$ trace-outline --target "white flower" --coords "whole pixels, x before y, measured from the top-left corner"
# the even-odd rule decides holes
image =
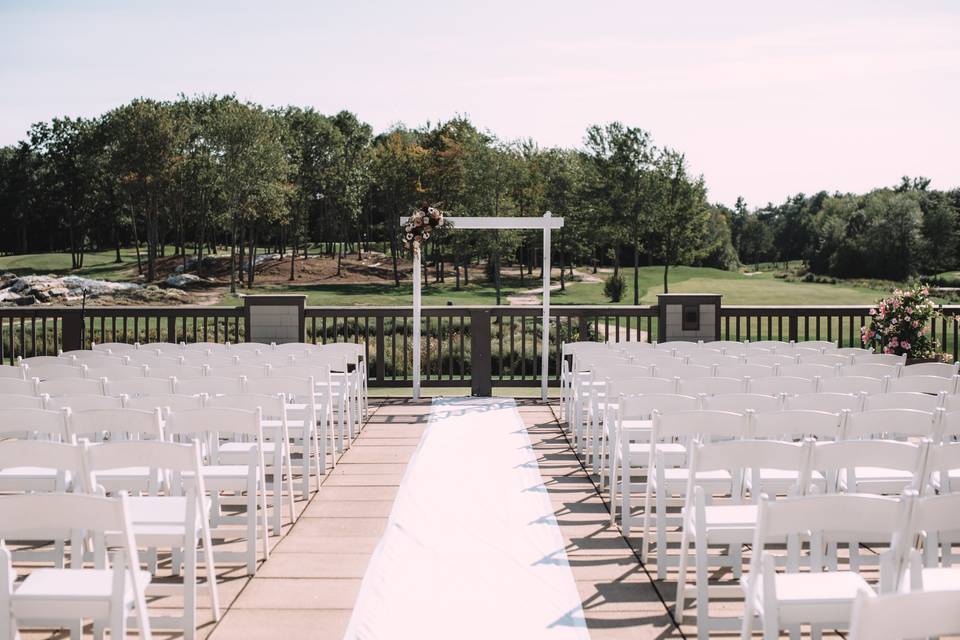
[[[425,240],[429,238],[429,232],[424,232],[423,235],[423,239]]]
[[[405,237],[406,240],[409,241],[413,239],[414,237],[412,233],[407,233]]]

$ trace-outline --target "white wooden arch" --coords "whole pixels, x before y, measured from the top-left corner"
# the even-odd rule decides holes
[[[446,221],[452,223],[453,230],[504,229],[540,229],[543,233],[543,270],[541,377],[541,399],[546,401],[547,396],[550,330],[549,314],[550,306],[551,257],[551,231],[562,227],[564,223],[563,218],[556,218],[548,211],[541,217],[446,217]],[[413,397],[419,400],[421,387],[420,372],[421,320],[422,305],[421,300],[421,256],[415,251],[413,261]],[[400,217],[401,226],[406,224],[410,217]]]

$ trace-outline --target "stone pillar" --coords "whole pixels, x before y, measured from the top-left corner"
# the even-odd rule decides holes
[[[276,343],[305,342],[305,295],[243,295],[246,330],[246,338],[248,342]]]
[[[658,295],[659,318],[657,342],[676,341],[712,341],[720,339],[720,301],[722,296],[718,294],[662,294]]]

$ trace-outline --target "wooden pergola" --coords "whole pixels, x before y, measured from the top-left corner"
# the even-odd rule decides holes
[[[548,211],[541,217],[451,217],[445,218],[455,230],[540,229],[543,233],[543,270],[541,384],[541,399],[546,401],[547,395],[549,352],[549,327],[551,264],[551,231],[562,227],[564,223],[563,218],[556,218]],[[414,252],[413,265],[413,361],[413,399],[419,399],[421,386],[420,381],[421,315],[422,308],[421,295],[421,257],[419,252]],[[400,217],[401,226],[407,224],[409,217]]]

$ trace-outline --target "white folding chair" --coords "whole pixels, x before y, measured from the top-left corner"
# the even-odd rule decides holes
[[[796,343],[797,348],[811,349],[819,351],[822,353],[832,353],[838,349],[837,343],[833,341],[819,340],[810,340],[806,341],[803,341]]]
[[[866,591],[859,593],[854,603],[849,626],[851,632],[846,636],[851,640],[902,640],[906,638],[924,638],[936,636],[960,635],[960,609],[956,606],[960,598],[960,587],[949,591],[921,591],[905,593],[876,595]]]
[[[274,535],[282,535],[283,501],[286,499],[290,524],[295,521],[295,513],[291,463],[289,447],[290,440],[287,421],[287,404],[284,394],[271,395],[256,393],[246,393],[241,395],[224,395],[209,398],[206,406],[232,408],[252,411],[259,409],[263,418],[264,444],[264,456],[267,472],[272,475],[272,480],[266,487],[273,495],[272,527]],[[219,460],[224,464],[241,463],[245,462],[255,444],[251,442],[234,441],[220,443],[218,449]]]
[[[146,596],[183,593],[183,615],[151,618],[154,629],[179,629],[187,639],[195,638],[197,622],[198,544],[203,544],[206,585],[214,621],[220,619],[220,610],[210,524],[210,503],[206,497],[199,442],[188,444],[153,441],[127,441],[98,444],[86,447],[86,468],[95,484],[104,473],[116,472],[134,466],[152,469],[165,479],[163,488],[153,487],[148,494],[127,497],[127,511],[135,543],[141,547],[148,547],[152,555],[157,548],[170,548],[172,552],[173,574],[178,575],[183,564],[183,585],[153,582],[146,589]],[[107,543],[116,544],[116,536],[107,535]]]
[[[265,561],[269,556],[269,532],[265,486],[264,440],[260,412],[218,407],[187,411],[171,412],[165,426],[168,434],[182,438],[197,439],[210,443],[208,458],[201,471],[213,504],[211,518],[214,524],[213,538],[234,538],[244,530],[245,550],[241,552],[214,552],[228,562],[238,558],[245,563],[248,575],[254,575],[256,571],[258,542],[262,544],[262,556]],[[250,448],[247,462],[239,464],[222,464],[219,455],[220,438],[230,434],[251,440],[257,446]],[[243,514],[231,515],[221,513],[219,505],[228,502],[245,508]],[[236,500],[228,500],[220,492],[230,492],[236,495]],[[235,526],[222,526],[241,523],[242,531]]]
[[[853,347],[844,347],[840,348],[836,348],[830,352],[834,354],[846,356],[853,356],[856,362],[858,357],[874,355],[874,352],[868,349]]]
[[[230,378],[239,378],[243,377],[256,378],[264,377],[269,375],[269,365],[261,364],[242,364],[238,363],[231,366],[207,366],[207,375],[211,377]]]
[[[950,395],[957,393],[960,376],[954,376],[950,378],[931,375],[913,375],[907,376],[901,373],[900,377],[887,380],[887,392],[911,392],[933,394],[944,393]]]
[[[908,490],[919,490],[922,485],[925,467],[925,446],[912,443],[879,439],[875,440],[840,440],[833,442],[817,442],[812,450],[810,468],[812,472],[817,472],[827,479],[826,488],[827,493],[854,493],[884,495],[899,495]],[[855,563],[855,558],[851,556],[851,563]]]
[[[232,354],[257,352],[261,352],[265,353],[273,350],[273,346],[267,343],[255,342],[239,342],[235,343],[227,343],[224,350]]]
[[[929,446],[927,468],[929,479],[929,484],[933,489],[942,494],[960,491],[960,443],[956,442],[937,444]]]
[[[5,379],[9,378],[16,379],[24,379],[26,371],[23,367],[19,366],[5,365],[0,364],[0,379]]]
[[[561,396],[560,400],[561,412],[561,420],[567,423],[570,419],[570,410],[572,401],[573,379],[573,362],[577,354],[589,351],[602,353],[609,348],[606,343],[588,342],[565,342],[560,345],[561,353]],[[615,346],[619,349],[636,349],[626,344],[617,343]],[[652,348],[651,344],[643,348]],[[649,344],[647,343],[630,343],[634,344]]]
[[[886,377],[893,378],[899,377],[900,373],[900,365],[894,365],[875,363],[870,363],[866,364],[853,364],[840,367],[839,373],[840,377],[859,376],[881,379]]]
[[[808,354],[800,353],[798,356],[798,363],[800,364],[828,366],[832,367],[841,366],[852,366],[853,356],[838,355],[834,353],[826,353]]]
[[[687,378],[678,380],[678,393],[691,396],[727,394],[746,392],[746,381],[742,379],[730,377],[710,377],[706,378]]]
[[[700,401],[696,397],[674,394],[644,393],[640,394],[621,394],[617,399],[615,427],[610,436],[610,453],[608,464],[610,483],[609,491],[610,517],[611,524],[615,522],[618,491],[618,472],[622,479],[620,483],[621,505],[621,526],[628,534],[632,524],[631,512],[633,499],[633,474],[636,469],[648,475],[647,466],[650,456],[653,411],[667,412],[676,411],[689,411],[699,408]],[[681,443],[665,443],[660,450],[672,460],[685,460],[686,450]]]
[[[38,365],[25,365],[26,369],[25,376],[38,378],[42,381],[58,379],[78,379],[86,377],[86,366],[81,364],[76,366],[67,364],[40,364]]]
[[[698,350],[702,347],[702,341],[697,342],[678,340],[673,340],[656,344],[655,348],[659,350],[664,350],[671,351],[682,354]]]
[[[719,351],[704,348],[695,351],[691,351],[683,354],[687,364],[703,365],[712,367],[721,365],[730,366],[734,366],[739,365],[741,361],[740,357],[731,355],[725,355]]]
[[[615,404],[617,395],[610,396],[607,392],[607,382],[611,380],[630,380],[650,376],[653,368],[633,364],[611,365],[590,373],[591,378],[589,387],[590,399],[589,410],[587,414],[589,428],[583,435],[584,440],[589,439],[591,445],[587,451],[587,462],[592,463],[593,473],[602,473],[600,466],[601,449],[604,445],[605,433],[610,428],[604,424],[607,412],[606,408],[607,404]],[[654,383],[654,387],[660,389],[664,388],[662,384]],[[664,392],[674,392],[674,388]]]
[[[71,412],[75,412],[92,410],[115,409],[123,408],[123,398],[119,396],[109,396],[86,394],[79,394],[75,395],[67,395],[51,397],[47,397],[45,409],[59,411],[69,408]]]
[[[745,504],[740,478],[751,478],[755,487],[760,485],[759,466],[794,476],[793,495],[799,495],[800,483],[808,458],[808,444],[758,440],[735,440],[709,444],[693,441],[690,452],[690,467],[683,511],[675,616],[678,624],[683,620],[690,545],[694,546],[697,602],[697,625],[698,639],[706,640],[712,631],[731,630],[741,627],[739,618],[710,616],[709,601],[710,591],[725,592],[733,585],[720,585],[714,590],[708,582],[709,565],[731,567],[734,578],[740,579],[742,564],[742,547],[753,542],[757,516],[757,504]],[[700,481],[712,472],[723,472],[733,479],[732,494],[722,493],[719,504],[711,482]],[[726,545],[728,553],[719,557],[708,555],[709,545]],[[759,502],[759,494],[751,493],[754,503]]]
[[[39,395],[38,386],[39,380],[33,377],[16,379],[18,378],[0,378],[0,396],[11,394],[20,395]]]
[[[797,357],[794,353],[788,354],[777,354],[764,351],[747,352],[743,359],[743,364],[756,364],[771,367],[778,367],[782,365],[791,365],[797,363]]]
[[[649,552],[651,531],[651,507],[655,506],[657,567],[658,579],[665,579],[667,566],[667,529],[673,522],[667,513],[668,501],[678,499],[684,501],[689,478],[689,469],[667,458],[661,447],[668,443],[686,443],[695,438],[711,439],[716,438],[741,438],[746,436],[748,428],[747,415],[738,413],[702,409],[667,413],[653,412],[650,440],[647,483],[645,492],[642,533],[642,559],[647,560]],[[724,493],[731,496],[733,489],[733,478],[726,471],[708,471],[698,477],[696,482],[704,484],[710,493]],[[630,535],[630,520],[625,517],[624,534]]]
[[[911,539],[917,540],[923,551],[915,550],[910,553],[908,565],[909,577],[908,589],[918,591],[954,591],[960,599],[960,566],[956,566],[960,555],[954,552],[954,548],[960,541],[960,492],[919,498],[914,506]]]
[[[45,408],[44,396],[39,396],[15,394],[5,394],[0,397],[0,405],[3,408],[33,408],[40,409]]]
[[[215,353],[225,352],[229,347],[226,344],[214,342],[195,342],[193,343],[184,343],[182,346],[182,351],[197,351]]]
[[[869,364],[877,364],[888,365],[897,367],[901,367],[905,365],[907,359],[906,354],[899,355],[878,353],[871,353],[859,354],[854,355],[854,365]]]
[[[116,396],[124,395],[133,398],[141,396],[169,394],[173,392],[173,378],[154,378],[147,378],[120,380],[113,380],[107,379],[103,381],[103,395]]]
[[[777,353],[791,353],[795,351],[797,347],[796,343],[777,340],[756,340],[758,341],[746,342],[748,353],[755,350],[764,350]]]
[[[158,362],[146,364],[146,376],[153,378],[169,378],[173,377],[181,380],[201,378],[207,376],[206,365],[189,365],[177,363]]]
[[[94,395],[103,393],[103,381],[100,379],[72,379],[67,378],[61,379],[45,380],[38,383],[37,388],[39,394],[53,397],[69,395]]]
[[[108,352],[115,354],[119,354],[128,355],[132,352],[137,350],[138,348],[136,344],[132,344],[116,342],[109,342],[105,343],[91,343],[91,350],[95,351]]]
[[[770,412],[779,410],[782,405],[781,398],[777,396],[749,393],[732,393],[720,395],[703,397],[702,408],[713,411],[731,412],[741,414],[748,411],[763,412]]]
[[[885,383],[885,379],[865,377],[866,376],[843,376],[845,377],[822,378],[819,382],[818,391],[825,393],[865,394],[869,395],[880,394],[886,392]]]
[[[777,367],[760,364],[722,364],[717,367],[715,371],[716,376],[736,378],[744,378],[749,377],[754,378],[767,377],[776,375],[777,371]]]
[[[779,368],[779,375],[784,376],[805,378],[813,380],[817,378],[824,379],[833,377],[839,374],[836,367],[822,364],[782,364]]]
[[[849,439],[858,438],[872,438],[881,437],[893,439],[902,439],[911,438],[939,440],[943,410],[927,411],[905,408],[888,408],[853,413],[848,416],[844,437]]]
[[[793,396],[788,395],[784,399],[784,410],[806,410],[823,411],[841,415],[844,411],[855,412],[862,410],[863,396],[859,394],[818,392]]]
[[[15,438],[38,438],[59,441],[68,440],[67,416],[65,412],[35,408],[9,407],[0,403],[0,437]]]
[[[191,379],[173,379],[173,393],[184,395],[194,395],[205,394],[209,396],[222,395],[237,395],[243,393],[245,380],[244,376],[233,378],[207,376],[203,378]]]
[[[748,378],[746,392],[767,395],[778,395],[782,394],[795,395],[812,393],[816,391],[816,380],[789,376],[765,376],[767,377]]]
[[[955,362],[952,364],[936,362],[932,363],[925,363],[909,364],[902,367],[900,371],[901,377],[920,376],[935,376],[947,378],[953,378],[960,373],[960,362]]]
[[[111,638],[126,638],[127,615],[135,614],[139,637],[146,639],[152,638],[144,594],[151,578],[149,572],[141,570],[129,518],[125,494],[112,498],[75,494],[51,493],[0,496],[0,539],[25,540],[31,538],[42,540],[52,537],[73,537],[72,550],[82,549],[84,535],[92,539],[97,560],[95,568],[35,568],[22,582],[16,582],[9,552],[0,542],[0,633],[17,637],[19,628],[62,626],[77,628],[78,621],[91,618],[98,629],[109,627]],[[113,532],[121,543],[107,565],[105,539],[106,532]]]
[[[863,495],[821,495],[787,498],[780,500],[761,500],[753,543],[749,572],[742,582],[746,592],[741,637],[748,638],[752,635],[755,614],[759,617],[765,640],[777,639],[781,629],[789,629],[791,634],[799,633],[800,625],[810,624],[818,631],[823,628],[845,628],[849,621],[854,600],[861,591],[873,593],[873,589],[856,570],[825,570],[822,543],[845,539],[850,534],[856,539],[885,537],[893,547],[909,519],[909,500]],[[777,572],[774,556],[767,549],[769,543],[781,544],[787,540],[786,572]],[[800,572],[800,536],[810,536],[809,555],[810,571]],[[881,584],[892,581],[893,568],[885,569],[891,562],[881,563]]]
[[[84,351],[74,351],[69,353],[74,359],[74,364],[81,364],[85,365],[89,368],[94,368],[124,366],[129,364],[130,360],[128,356],[118,356],[106,354],[101,352],[82,350]]]
[[[747,354],[747,345],[741,342],[729,340],[718,340],[714,341],[708,341],[703,343],[702,347],[706,349],[711,349],[718,350],[728,355],[732,355],[741,356]]]
[[[944,400],[943,396],[914,392],[894,392],[866,395],[864,401],[864,411],[880,409],[913,409],[932,413],[941,406]]]
[[[20,356],[16,357],[18,366],[35,367],[39,367],[52,366],[56,367],[65,366],[79,366],[74,357],[70,356],[42,356],[36,356],[24,358]]]
[[[147,371],[148,367],[144,365],[113,365],[115,366],[88,367],[85,371],[86,378],[99,380],[103,378],[114,380],[143,378],[147,376]]]
[[[655,364],[653,367],[653,376],[663,378],[673,378],[688,379],[702,377],[710,377],[714,375],[714,368],[709,366],[692,364],[660,365]]]

